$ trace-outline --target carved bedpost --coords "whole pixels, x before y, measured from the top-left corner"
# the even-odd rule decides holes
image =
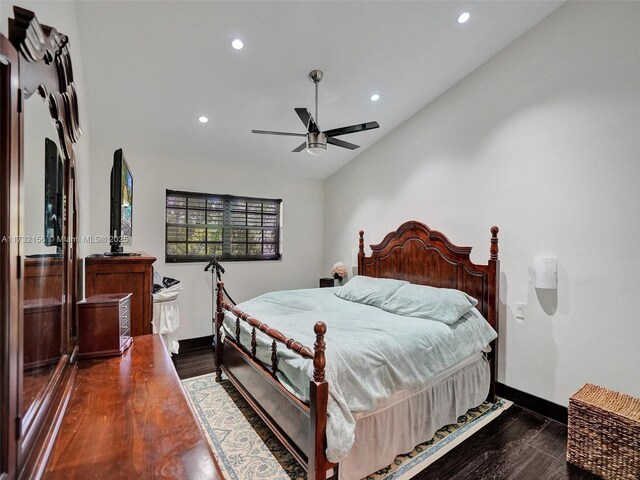
[[[277,372],[278,359],[277,354],[277,343],[275,339],[272,341],[271,350],[271,364],[272,374],[275,376]]]
[[[491,228],[491,232],[492,236],[491,239],[490,256],[490,260],[498,260],[499,247],[498,246],[498,237],[497,235],[500,229],[496,226],[492,226]]]
[[[358,265],[358,275],[363,275],[364,273],[364,230],[360,230],[359,233],[359,242]]]
[[[499,275],[500,277],[498,236],[499,228],[496,226],[491,226],[491,233],[490,258],[488,263],[489,271],[492,281],[489,282],[489,287],[488,298],[496,300],[489,301],[487,319],[490,325],[498,332],[498,317],[499,307],[498,303],[499,293]],[[496,387],[497,375],[498,353],[497,349],[498,345],[497,340],[491,343],[491,351],[488,356],[491,378],[490,389],[488,399],[493,402],[496,400]]]
[[[257,347],[256,330],[255,326],[252,327],[251,338],[251,355],[254,360],[256,356]]]
[[[318,321],[313,328],[317,338],[314,345],[313,372],[313,379],[310,383],[310,445],[308,461],[308,480],[325,480],[329,462],[326,457],[326,435],[328,392],[328,384],[325,379],[325,370],[326,362],[325,353],[326,345],[324,339],[327,329],[326,324]]]
[[[221,331],[224,315],[223,308],[223,289],[224,285],[222,281],[216,283],[217,288],[215,322],[215,370],[214,368],[216,382],[221,382],[221,377],[222,354]]]
[[[319,383],[325,381],[325,368],[326,362],[325,355],[326,345],[324,340],[324,336],[326,333],[327,328],[325,323],[321,322],[317,322],[314,327],[314,331],[316,335],[316,340],[314,346],[314,358],[313,362],[314,368],[314,381]]]

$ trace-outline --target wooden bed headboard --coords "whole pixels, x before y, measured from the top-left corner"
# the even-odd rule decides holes
[[[478,309],[497,332],[499,266],[498,253],[498,226],[491,227],[490,257],[487,265],[475,264],[470,260],[471,247],[463,247],[455,245],[442,233],[431,229],[426,225],[417,221],[407,221],[395,231],[388,233],[380,244],[370,245],[373,255],[366,257],[364,251],[364,231],[359,231],[358,273],[362,275],[379,278],[389,278],[405,280],[411,283],[443,288],[454,288],[465,292],[478,300]]]

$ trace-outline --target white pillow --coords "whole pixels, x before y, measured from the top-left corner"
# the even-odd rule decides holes
[[[478,304],[478,300],[459,290],[444,288],[438,288],[420,285],[408,284],[401,287],[386,301],[381,305],[382,309],[391,313],[407,316],[423,318],[438,321],[450,325],[456,322]]]
[[[358,275],[354,277],[341,287],[336,289],[335,294],[337,297],[350,301],[380,307],[382,303],[389,299],[401,286],[409,283],[401,280],[376,278]]]

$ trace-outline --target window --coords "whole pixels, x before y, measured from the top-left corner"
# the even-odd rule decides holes
[[[166,190],[166,237],[165,246],[166,262],[178,262],[207,261],[214,253],[222,260],[276,260],[281,258],[280,236],[281,222],[281,200],[266,199]]]

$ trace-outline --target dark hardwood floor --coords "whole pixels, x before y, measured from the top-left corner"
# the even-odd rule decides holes
[[[599,478],[569,464],[565,460],[566,450],[567,426],[516,405],[514,405],[496,419],[414,477],[414,480],[503,480],[511,479],[518,480],[589,480]]]
[[[415,480],[597,480],[597,477],[567,463],[565,459],[566,449],[567,426],[563,424],[525,409],[517,405],[513,405],[495,420],[414,477]],[[173,358],[178,375],[184,379],[213,372],[213,352],[211,347],[183,351]]]
[[[186,350],[180,349],[180,354],[171,356],[178,374],[181,380],[214,372],[214,355],[212,347],[202,347]]]

